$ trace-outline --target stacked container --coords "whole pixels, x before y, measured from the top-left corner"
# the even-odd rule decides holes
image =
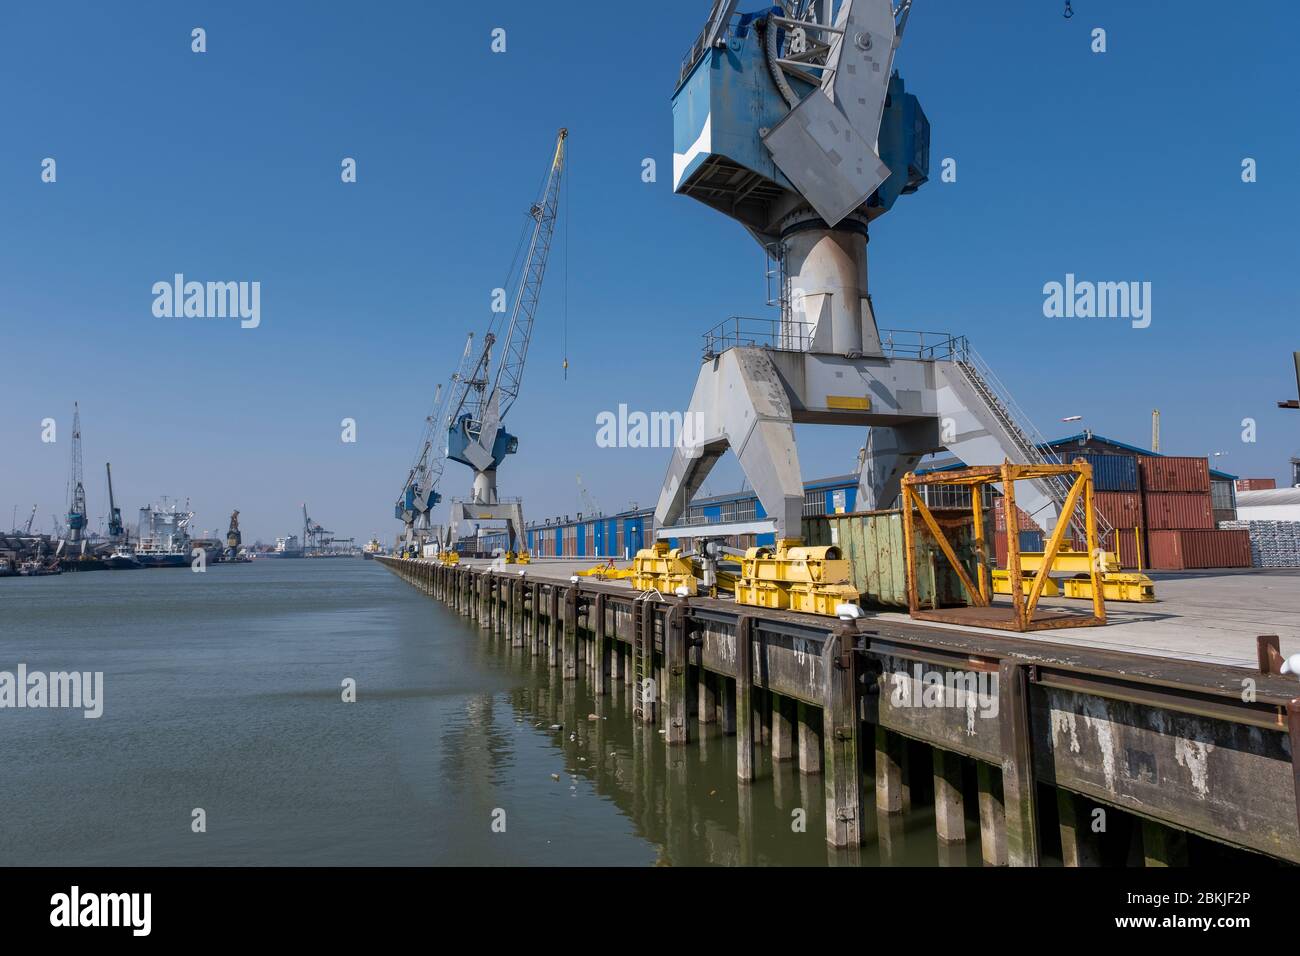
[[[1211,481],[1207,459],[1187,457],[1140,457],[1138,462],[1142,487],[1150,565],[1153,569],[1176,570],[1198,568],[1251,567],[1249,535],[1240,531],[1216,530]]]
[[[1073,456],[1070,460],[1081,458],[1092,466],[1094,486],[1094,506],[1098,517],[1114,530],[1101,541],[1102,547],[1111,552],[1118,550],[1121,567],[1125,569],[1145,568],[1145,558],[1140,545],[1145,534],[1145,522],[1138,461],[1134,455],[1083,454]],[[1072,546],[1077,550],[1086,550],[1086,541],[1076,536]]]

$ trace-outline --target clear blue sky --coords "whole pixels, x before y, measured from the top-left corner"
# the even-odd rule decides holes
[[[249,541],[295,530],[302,501],[327,528],[361,538],[395,533],[391,510],[436,383],[446,379],[470,329],[482,330],[559,125],[570,127],[571,190],[545,289],[522,398],[508,422],[522,446],[501,473],[502,494],[523,494],[530,518],[580,511],[576,473],[606,511],[655,501],[667,453],[596,448],[595,414],[623,403],[644,410],[684,408],[697,372],[701,332],[730,314],[764,314],[763,254],[735,223],[671,191],[670,99],[680,59],[707,16],[708,0],[651,4],[493,4],[175,2],[6,4],[0,24],[0,525],[39,502],[40,526],[64,510],[72,400],[81,401],[92,524],[105,512],[103,461],[112,460],[120,503],[127,515],[156,495],[189,496],[205,529],[240,508]],[[1300,415],[1274,406],[1296,392],[1289,352],[1300,347],[1295,220],[1300,208],[1296,5],[1271,1],[1229,12],[1221,3],[1076,0],[1070,22],[1056,0],[1005,3],[917,0],[898,65],[933,123],[932,161],[958,159],[957,183],[930,182],[872,228],[871,286],[882,326],[967,333],[1048,435],[1078,430],[1058,420],[1079,413],[1096,433],[1146,445],[1151,408],[1161,408],[1165,452],[1227,452],[1221,467],[1238,474],[1284,476],[1286,458],[1300,451]],[[178,271],[196,279],[261,281],[262,327],[153,317],[151,286]],[[1043,318],[1042,285],[1065,276],[1153,282],[1153,324]],[[805,478],[850,471],[864,434],[812,427],[800,432]],[[569,378],[562,378],[566,230]],[[464,493],[469,472],[451,463],[443,490]],[[39,442],[43,417],[64,425],[57,445]],[[733,466],[709,482],[715,494],[740,483]],[[359,183],[340,183],[340,160],[356,157]],[[1091,27],[1108,29],[1108,53],[1090,52]],[[1259,183],[1240,182],[1242,157],[1258,160]],[[192,27],[207,29],[208,53],[190,52]],[[40,161],[57,159],[58,183],[40,183]],[[357,444],[339,441],[344,416],[358,420]],[[489,52],[491,29],[507,29],[507,53]],[[641,182],[641,159],[657,159],[659,182]],[[1239,440],[1245,416],[1258,420],[1258,443]]]

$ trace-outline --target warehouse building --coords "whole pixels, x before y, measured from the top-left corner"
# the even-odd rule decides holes
[[[1113,530],[1102,545],[1118,553],[1125,568],[1233,567],[1250,565],[1248,539],[1242,531],[1219,530],[1219,522],[1237,519],[1238,497],[1234,476],[1209,467],[1207,458],[1167,456],[1086,431],[1049,442],[1045,447],[1066,462],[1082,457],[1094,467],[1096,508]],[[654,508],[645,506],[610,515],[562,515],[529,524],[525,531],[528,550],[537,557],[627,558],[654,542]],[[767,514],[751,489],[696,499],[688,511],[685,522],[702,526],[763,519]],[[804,517],[854,512],[857,498],[857,475],[846,474],[808,482],[805,486]],[[932,508],[971,508],[971,488],[952,485],[923,486],[922,496]],[[994,512],[994,542],[999,564],[1005,566],[1007,522],[998,493],[986,485],[984,506]],[[1022,551],[1043,550],[1044,534],[1035,517],[1020,511],[1014,523]],[[461,553],[491,554],[505,549],[505,532],[493,532],[460,542]],[[738,549],[773,544],[773,534],[732,536],[725,541]],[[949,454],[925,462],[919,473],[958,469],[965,465]]]
[[[1237,498],[1237,517],[1244,521],[1268,520],[1275,521],[1300,521],[1300,488],[1285,488],[1281,489],[1246,491],[1239,492]]]

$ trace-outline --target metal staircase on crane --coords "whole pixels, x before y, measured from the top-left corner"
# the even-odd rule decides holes
[[[1023,459],[1015,464],[1063,464],[1062,459],[1052,451],[1046,440],[1038,431],[987,363],[963,339],[955,357],[955,363],[967,381],[992,413],[1005,433],[1006,437]],[[1056,477],[1038,480],[1051,497],[1063,510],[1070,488],[1070,483],[1066,478]],[[1086,536],[1083,520],[1078,514],[1066,516],[1077,539],[1082,539]],[[1099,513],[1096,517],[1098,538],[1103,541],[1113,528]],[[1012,527],[1012,516],[1007,515],[1008,529]]]

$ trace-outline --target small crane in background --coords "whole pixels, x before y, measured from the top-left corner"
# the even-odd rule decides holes
[[[579,473],[576,477],[584,512],[587,517],[595,517],[601,514],[597,503],[582,482],[582,477]]]
[[[106,463],[107,486],[109,503],[108,535],[111,542],[115,544],[120,543],[124,533],[124,529],[120,508],[115,505],[115,500],[113,491],[111,471],[111,463]]]
[[[1156,409],[1152,411],[1151,438],[1151,450],[1154,452],[1159,452],[1160,446],[1160,411]]]

